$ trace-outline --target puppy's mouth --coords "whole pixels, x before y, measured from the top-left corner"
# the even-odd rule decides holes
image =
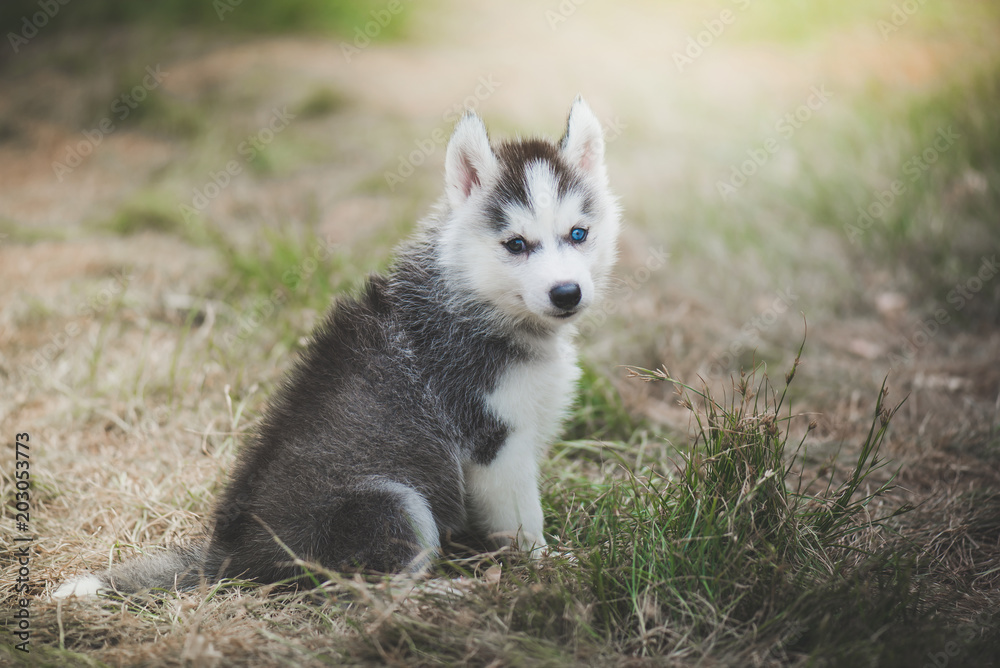
[[[555,318],[562,319],[568,319],[578,314],[581,309],[576,309],[568,311],[564,311],[554,315]]]

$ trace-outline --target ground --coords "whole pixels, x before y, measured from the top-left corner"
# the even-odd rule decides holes
[[[918,546],[917,570],[930,573],[928,606],[946,609],[955,629],[973,628],[978,642],[988,625],[968,626],[1000,604],[1000,306],[997,144],[997,14],[980,2],[953,11],[920,5],[911,13],[885,1],[810,12],[794,1],[770,10],[748,3],[439,3],[406,10],[404,35],[368,43],[352,34],[263,36],[205,30],[162,32],[148,25],[44,34],[0,58],[0,374],[0,424],[8,449],[3,467],[4,543],[13,546],[2,575],[5,606],[17,609],[17,537],[30,536],[31,647],[36,660],[54,665],[260,665],[385,660],[393,654],[326,641],[359,633],[351,617],[301,599],[284,608],[259,592],[212,598],[187,593],[146,611],[125,605],[55,604],[48,596],[64,578],[198,533],[243,436],[329,301],[381,268],[439,194],[445,139],[463,107],[476,107],[494,134],[560,135],[570,102],[582,93],[606,125],[608,173],[622,204],[625,222],[615,292],[580,328],[586,379],[582,407],[602,391],[621,404],[628,428],[608,428],[608,416],[575,417],[567,437],[607,441],[589,475],[608,473],[616,441],[639,470],[639,459],[688,446],[694,423],[669,384],[630,379],[625,367],[668,368],[672,377],[722,393],[740,370],[761,361],[780,380],[806,339],[791,398],[807,443],[806,474],[857,455],[884,377],[893,402],[904,399],[881,450],[890,463],[870,478],[877,484],[897,472],[894,489],[871,505],[870,511],[913,505],[891,528]],[[15,435],[30,434],[31,526],[15,529]],[[706,641],[699,652],[669,654],[675,665],[725,665],[729,656]],[[626,663],[644,651],[612,650],[586,662]],[[818,659],[805,651],[760,660],[800,665]],[[546,469],[546,486],[560,483],[557,461]],[[486,569],[481,585],[492,587],[501,570]]]

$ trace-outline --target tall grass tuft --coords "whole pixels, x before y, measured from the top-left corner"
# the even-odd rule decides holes
[[[904,509],[873,520],[866,512],[873,500],[890,490],[893,476],[861,495],[859,490],[884,463],[878,454],[897,406],[886,408],[887,385],[878,394],[872,426],[846,479],[836,485],[832,476],[812,494],[793,470],[811,423],[793,452],[787,451],[793,414],[786,406],[787,393],[801,359],[798,355],[780,393],[759,366],[733,380],[732,393],[717,400],[707,387],[699,391],[672,378],[666,370],[633,370],[633,375],[647,381],[666,381],[677,385],[681,404],[692,411],[696,426],[694,446],[684,453],[675,477],[648,471],[641,477],[630,471],[624,483],[610,486],[594,503],[582,527],[584,545],[591,545],[583,557],[597,601],[596,616],[600,627],[639,654],[657,654],[675,647],[678,624],[702,636],[723,640],[774,619],[797,597],[855,561],[851,535],[879,525]]]

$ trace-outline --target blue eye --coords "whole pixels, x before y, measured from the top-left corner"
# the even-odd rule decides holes
[[[582,242],[586,239],[588,234],[588,230],[580,227],[576,227],[571,230],[570,235],[571,241],[578,243]]]
[[[517,237],[508,241],[504,244],[508,251],[513,254],[521,254],[527,250],[527,245],[524,239],[519,237]]]

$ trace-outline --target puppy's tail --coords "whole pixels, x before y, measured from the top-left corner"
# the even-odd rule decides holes
[[[209,566],[209,542],[207,538],[186,545],[172,548],[156,553],[144,555],[127,561],[104,571],[79,577],[61,584],[52,596],[58,599],[76,596],[91,596],[103,591],[131,594],[150,589],[184,590],[198,586],[201,582],[214,580],[217,569]]]

